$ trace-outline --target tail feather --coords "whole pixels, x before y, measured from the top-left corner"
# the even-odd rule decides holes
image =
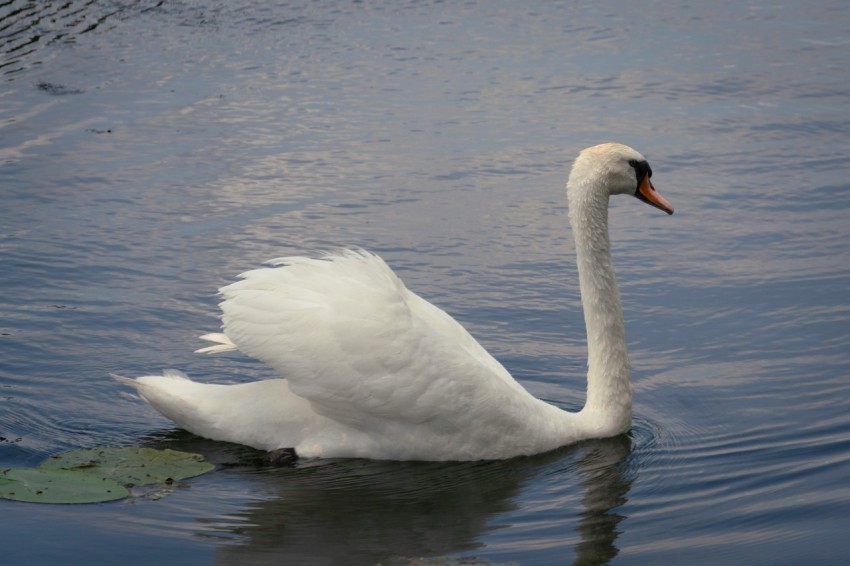
[[[189,377],[182,371],[174,369],[164,369],[161,376],[151,376],[157,379],[161,377],[175,379],[191,381]],[[144,380],[140,380],[140,378],[131,378],[110,373],[110,376],[121,383],[134,387],[138,390],[143,384]]]
[[[159,375],[147,375],[135,379],[113,374],[109,375],[121,383],[133,387],[145,401],[162,414],[175,422],[182,427],[197,434],[204,435],[204,427],[208,427],[209,415],[205,414],[199,401],[204,398],[198,392],[222,386],[205,385],[194,382],[184,372],[174,369],[166,369]]]
[[[200,339],[216,343],[215,345],[202,348],[195,351],[195,353],[200,353],[211,354],[238,350],[237,346],[223,333],[210,333],[200,336]]]
[[[136,379],[122,376],[115,374],[110,373],[109,375],[116,380],[123,384],[133,387],[137,389],[139,384]]]
[[[260,449],[269,450],[297,445],[301,440],[305,424],[317,419],[309,402],[292,394],[285,379],[274,379],[230,385],[192,382],[182,371],[166,370],[160,375],[146,375],[134,379],[114,374],[110,375],[119,382],[134,388],[142,399],[163,415],[184,429],[202,437],[248,445]]]

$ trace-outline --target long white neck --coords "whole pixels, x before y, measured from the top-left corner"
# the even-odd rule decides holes
[[[608,194],[598,190],[589,190],[587,183],[599,182],[591,179],[568,183],[569,214],[575,241],[581,295],[587,334],[588,364],[587,398],[581,414],[592,428],[605,430],[615,434],[629,430],[631,423],[632,387],[620,297],[611,260],[608,226]]]

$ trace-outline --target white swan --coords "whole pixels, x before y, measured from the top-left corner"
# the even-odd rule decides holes
[[[399,460],[460,460],[499,459],[545,452],[582,439],[610,437],[627,431],[631,425],[632,388],[619,295],[611,263],[608,230],[608,200],[612,194],[631,194],[671,214],[672,206],[653,188],[649,165],[641,154],[625,145],[608,143],[583,150],[574,163],[567,185],[570,219],[575,238],[581,294],[588,340],[587,399],[584,407],[578,414],[564,411],[533,397],[448,314],[411,292],[378,256],[358,249],[329,254],[321,258],[287,257],[270,261],[273,266],[242,273],[241,280],[221,289],[224,333],[203,336],[217,344],[198,352],[239,350],[272,366],[283,378],[234,385],[198,384],[176,370],[132,379],[113,376],[136,389],[147,402],[183,428],[201,436],[307,457],[356,457]]]

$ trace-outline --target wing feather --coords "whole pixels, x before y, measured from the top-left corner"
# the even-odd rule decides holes
[[[419,423],[440,420],[449,428],[475,397],[509,398],[526,391],[451,316],[409,291],[380,257],[361,250],[347,250],[317,258],[288,257],[270,261],[274,267],[247,271],[240,280],[221,289],[224,333],[243,352],[267,363],[288,380],[292,392],[311,401],[316,412],[352,427],[367,429],[393,422]]]

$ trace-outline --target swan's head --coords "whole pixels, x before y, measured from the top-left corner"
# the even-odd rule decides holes
[[[630,194],[645,202],[670,214],[674,212],[671,204],[656,191],[651,181],[652,171],[645,157],[634,149],[620,143],[605,143],[584,149],[579,155],[573,165],[567,185],[569,197],[578,199],[592,198],[600,193],[604,196],[619,194]]]

